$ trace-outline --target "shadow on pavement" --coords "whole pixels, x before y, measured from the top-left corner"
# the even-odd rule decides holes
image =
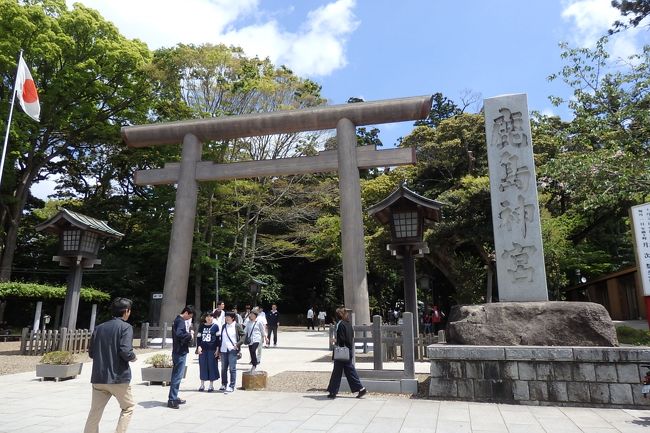
[[[650,417],[641,417],[643,418],[636,420],[634,420],[630,423],[646,427],[650,427]]]
[[[142,408],[148,409],[156,407],[165,407],[167,406],[167,402],[155,401],[140,401],[142,402],[138,402],[138,405],[144,407]]]

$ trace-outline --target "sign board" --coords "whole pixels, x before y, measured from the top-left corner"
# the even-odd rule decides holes
[[[152,293],[152,299],[163,299],[163,293]]]
[[[650,296],[650,203],[631,207],[632,226],[637,262],[638,271],[644,294],[644,296]]]

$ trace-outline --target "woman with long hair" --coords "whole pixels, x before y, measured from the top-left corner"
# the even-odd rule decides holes
[[[354,332],[352,326],[348,320],[348,313],[343,306],[336,309],[335,318],[337,319],[335,336],[333,340],[333,344],[340,347],[348,347],[349,358],[341,360],[337,359],[333,360],[334,364],[328,387],[328,398],[334,399],[338,393],[343,373],[345,373],[350,389],[354,393],[358,393],[356,397],[359,398],[363,397],[367,392],[366,388],[362,385],[352,360],[354,351]]]

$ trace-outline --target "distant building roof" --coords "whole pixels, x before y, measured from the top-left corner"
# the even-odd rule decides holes
[[[62,208],[60,208],[58,213],[53,217],[35,227],[36,231],[43,231],[55,234],[59,234],[68,227],[73,226],[83,230],[94,232],[102,235],[106,237],[110,237],[119,239],[125,235],[108,226],[107,222],[102,220],[97,219],[75,212]]]

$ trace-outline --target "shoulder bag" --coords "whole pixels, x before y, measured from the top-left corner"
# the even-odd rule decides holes
[[[349,361],[350,359],[350,352],[348,347],[335,345],[334,347],[333,358],[334,360],[345,361]],[[339,321],[336,326],[336,332],[338,331],[338,327],[340,323],[340,321]]]

